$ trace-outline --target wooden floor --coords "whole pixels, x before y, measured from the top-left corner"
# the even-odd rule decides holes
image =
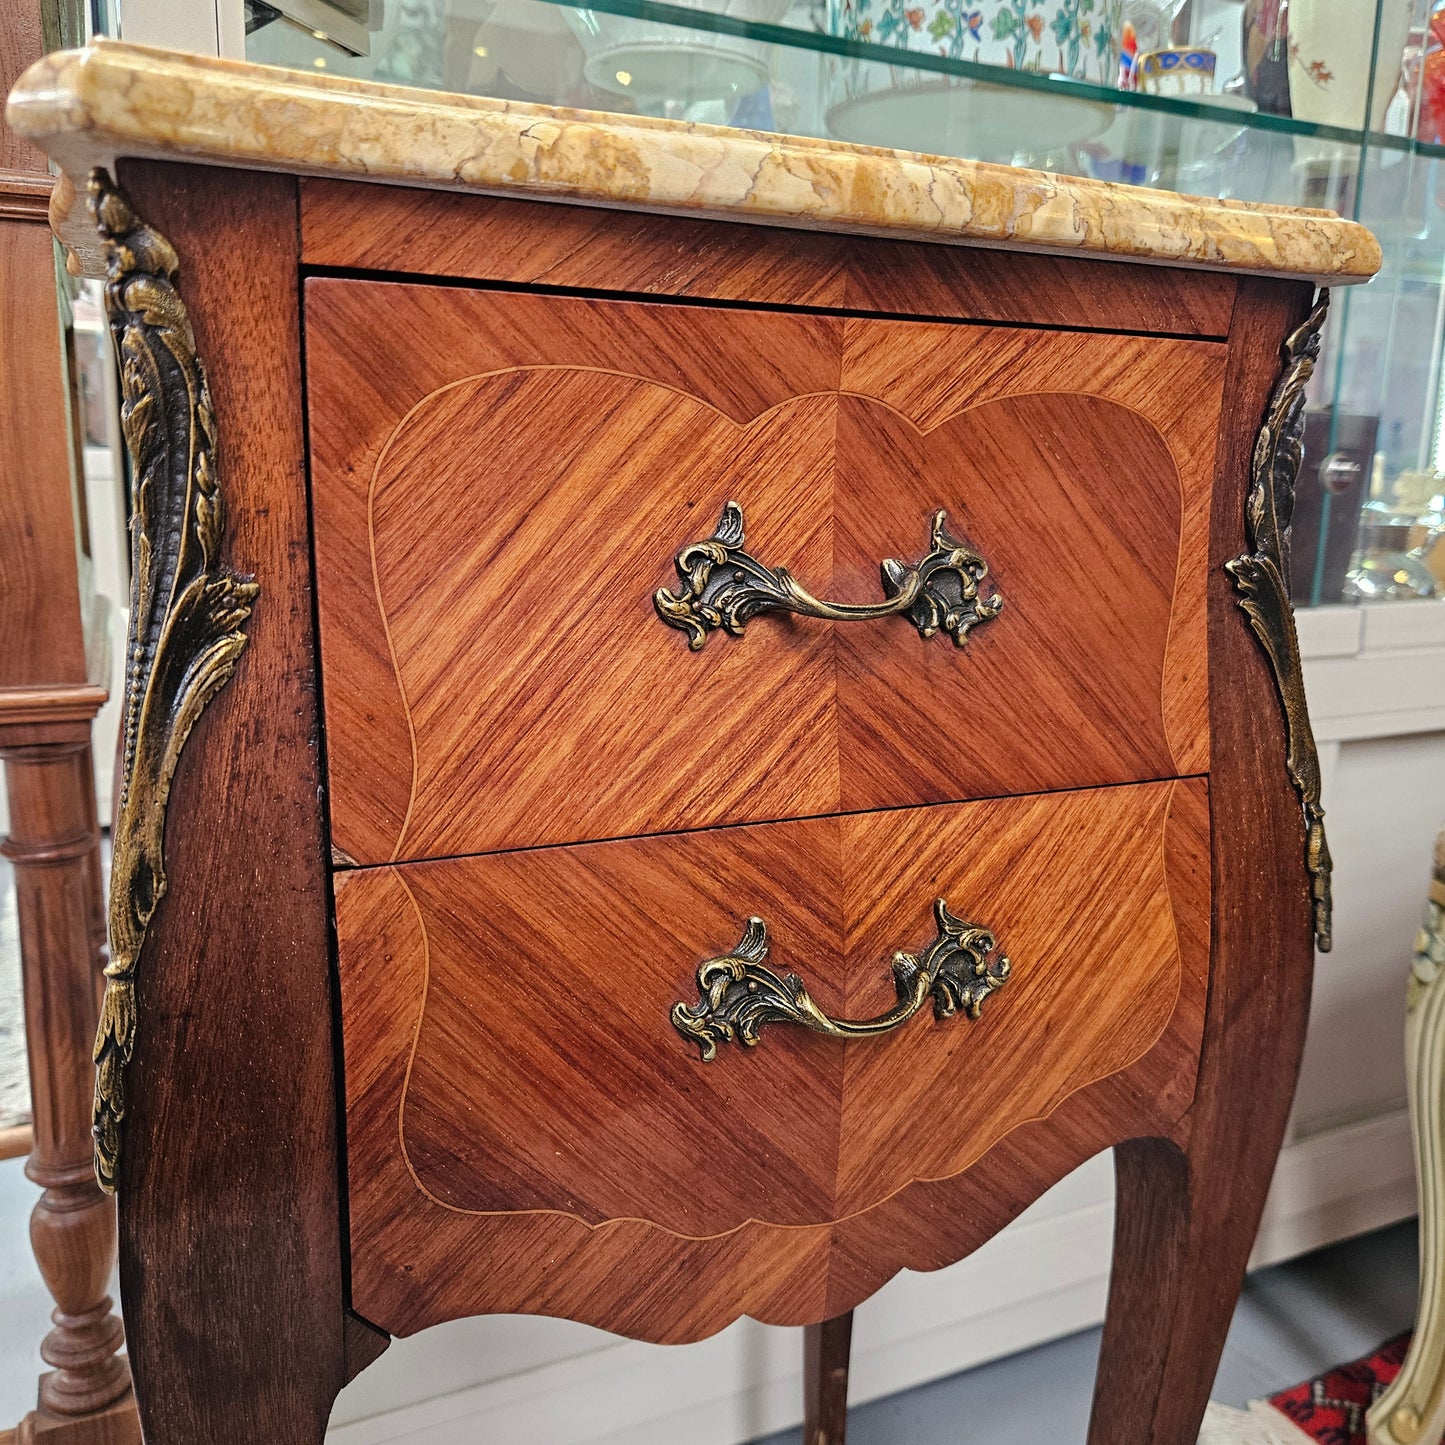
[[[1251,1275],[1236,1313],[1212,1396],[1221,1403],[1239,1408],[1337,1364],[1360,1357],[1391,1336],[1411,1327],[1415,1308],[1416,1232],[1413,1220]],[[1036,1445],[1044,1438],[1062,1445],[1079,1445],[1085,1438],[1099,1330],[1090,1330],[923,1387],[854,1408],[849,1415],[848,1445],[958,1445],[962,1439],[982,1445]],[[753,1445],[797,1445],[798,1431],[775,1434]]]

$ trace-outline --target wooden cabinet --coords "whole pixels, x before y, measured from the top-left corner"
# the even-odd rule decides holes
[[[307,271],[303,251],[283,330],[304,336],[304,389],[284,454],[306,465],[309,533],[288,522],[292,591],[267,587],[259,535],[237,557],[262,585],[246,663],[215,706],[222,717],[251,674],[257,727],[281,708],[251,658],[282,594],[304,626],[304,586],[314,579],[316,634],[284,666],[317,670],[316,810],[290,846],[319,879],[292,925],[334,929],[341,1148],[329,1186],[350,1318],[339,1367],[379,1338],[476,1312],[547,1312],[659,1342],[699,1339],[744,1314],[785,1325],[836,1322],[899,1270],[941,1268],[977,1247],[1066,1172],[1104,1147],[1119,1148],[1120,1240],[1093,1442],[1191,1445],[1287,1110],[1309,970],[1307,851],[1272,669],[1222,565],[1249,547],[1246,496],[1257,429],[1308,293],[1286,283],[1239,283],[1229,335],[1151,335],[1080,328],[1064,291],[1055,327],[959,314],[915,319],[838,309],[520,287],[500,257],[476,280]],[[844,620],[766,609],[737,626],[670,626],[658,594],[688,595],[700,543],[725,576],[795,578],[813,599],[874,608],[933,547],[938,512],[948,540],[975,558],[977,620],[958,640],[900,614]],[[920,962],[943,930],[937,906],[989,934],[977,1019],[925,991],[908,1010],[896,955]],[[742,1042],[738,993],[710,996],[701,967],[723,958],[769,1000],[755,1047]],[[219,396],[248,409],[253,382],[226,382],[250,348],[237,340],[219,354]],[[835,1026],[900,1014],[880,1036],[831,1037],[795,1021],[810,1010]],[[348,194],[302,190],[303,236]],[[1179,276],[1179,305],[1206,308],[1219,279]],[[140,1305],[159,1350],[170,1331],[148,1289]],[[194,1418],[238,1418],[239,1398],[223,1411],[198,1387]],[[744,536],[714,536],[732,502]]]
[[[61,217],[82,258],[104,258],[136,462],[136,609],[98,1106],[102,1167],[119,1189],[122,1284],[138,1400],[150,1445],[231,1439],[319,1445],[335,1393],[398,1333],[474,1311],[547,1312],[653,1340],[694,1340],[743,1315],[809,1327],[810,1445],[840,1439],[849,1311],[900,1269],[938,1269],[980,1245],[1081,1160],[1115,1149],[1120,1209],[1090,1445],[1193,1445],[1290,1106],[1317,940],[1329,946],[1329,861],[1284,577],[1301,408],[1324,313],[1309,281],[1367,277],[1379,248],[1350,222],[808,142],[519,107],[102,47],[36,71],[10,111],[76,170],[143,152],[91,177],[92,227]]]

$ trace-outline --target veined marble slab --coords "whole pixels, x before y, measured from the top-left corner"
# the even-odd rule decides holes
[[[1380,268],[1381,249],[1366,228],[1327,212],[1217,201],[1008,167],[726,128],[452,95],[100,41],[82,50],[55,53],[23,74],[7,102],[7,122],[46,151],[64,172],[52,202],[52,221],[87,273],[100,274],[99,251],[81,200],[88,171],[123,157],[149,157],[740,221],[1305,279],[1333,286],[1366,280]]]

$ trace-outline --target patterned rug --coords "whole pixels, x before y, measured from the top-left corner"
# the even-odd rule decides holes
[[[1388,1342],[1366,1358],[1339,1366],[1271,1397],[1269,1403],[1297,1428],[1303,1439],[1325,1445],[1367,1445],[1366,1411],[1398,1374],[1411,1339],[1408,1333]]]

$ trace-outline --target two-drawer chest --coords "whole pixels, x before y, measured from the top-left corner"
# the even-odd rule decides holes
[[[37,66],[12,96],[9,120],[61,163],[58,233],[105,282],[134,468],[133,633],[97,1096],[98,1167],[120,1198],[122,1286],[137,1393],[149,1442],[320,1442],[334,1393],[397,1335],[480,1312],[556,1314],[660,1343],[700,1339],[742,1316],[808,1328],[809,1445],[841,1441],[849,1312],[901,1269],[939,1269],[971,1252],[1082,1160],[1113,1147],[1120,1181],[1114,1275],[1090,1440],[1095,1445],[1186,1445],[1198,1428],[1291,1100],[1316,941],[1329,945],[1329,864],[1285,577],[1300,420],[1329,285],[1368,279],[1379,259],[1369,234],[1328,214],[1249,208],[886,152],[410,92],[103,45]]]

